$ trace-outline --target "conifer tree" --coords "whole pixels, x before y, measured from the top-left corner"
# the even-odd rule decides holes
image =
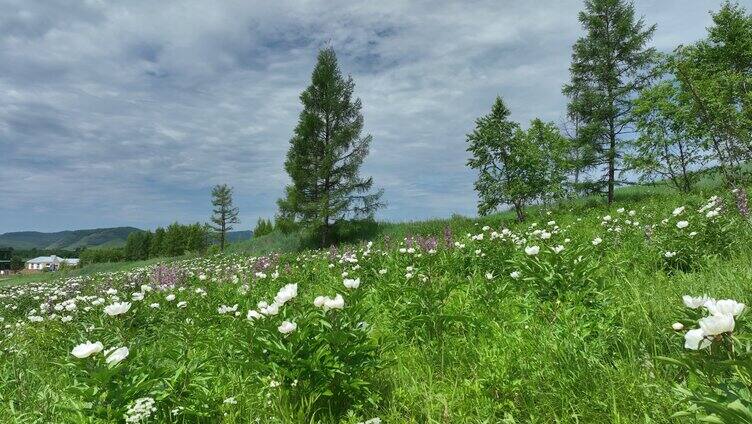
[[[212,225],[211,227],[218,235],[220,242],[220,249],[224,250],[226,243],[227,233],[233,229],[233,224],[239,223],[238,212],[238,208],[233,206],[232,192],[232,188],[224,184],[220,185],[216,185],[212,190],[212,196],[213,214],[211,218]]]
[[[614,200],[614,190],[622,152],[622,135],[633,131],[633,118],[631,112],[632,100],[637,92],[646,87],[654,77],[653,66],[656,61],[656,49],[646,47],[655,30],[655,25],[647,27],[642,18],[636,18],[633,4],[623,0],[586,0],[584,9],[578,16],[586,35],[576,41],[573,47],[572,62],[570,67],[571,81],[563,87],[563,93],[570,98],[569,113],[582,120],[581,134],[593,147],[592,164],[582,164],[583,168],[605,168],[605,176],[595,184],[595,189],[606,192],[609,204]]]
[[[355,84],[351,77],[342,77],[334,50],[327,48],[319,52],[317,63],[313,71],[311,84],[300,96],[303,108],[293,135],[285,164],[285,168],[292,181],[286,188],[286,196],[278,201],[281,216],[291,217],[319,235],[320,244],[324,246],[332,242],[331,229],[336,222],[351,217],[370,217],[381,206],[380,199],[383,191],[371,192],[373,181],[371,177],[360,177],[360,168],[369,151],[371,135],[362,136],[363,122],[361,101],[353,96]]]

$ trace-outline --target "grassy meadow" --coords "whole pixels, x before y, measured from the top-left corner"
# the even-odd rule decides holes
[[[704,339],[712,346],[687,350],[684,336],[706,312],[687,308],[681,296],[706,296],[749,303],[752,284],[752,227],[739,213],[734,195],[709,183],[691,195],[679,195],[663,187],[639,186],[620,190],[611,208],[594,198],[531,208],[528,221],[518,225],[507,212],[478,219],[462,218],[377,226],[373,240],[326,250],[295,251],[301,244],[296,235],[271,234],[233,247],[225,255],[133,264],[106,265],[74,274],[4,282],[0,292],[0,312],[4,328],[0,341],[0,418],[7,423],[575,423],[697,423],[715,411],[716,422],[749,422],[749,364],[746,313],[734,313],[736,329]],[[716,304],[703,303],[710,312]]]

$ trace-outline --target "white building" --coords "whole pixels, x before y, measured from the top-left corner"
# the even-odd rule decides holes
[[[54,255],[50,256],[42,256],[26,261],[26,270],[36,270],[40,271],[44,270],[55,271],[59,269],[61,265],[76,266],[79,264],[79,259],[71,258],[61,258]]]

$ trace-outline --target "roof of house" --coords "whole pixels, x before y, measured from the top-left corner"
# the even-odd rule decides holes
[[[25,262],[27,263],[46,264],[60,263],[63,262],[70,264],[75,265],[79,263],[79,259],[75,258],[71,258],[67,259],[58,257],[53,255],[54,256],[42,256],[31,259]]]

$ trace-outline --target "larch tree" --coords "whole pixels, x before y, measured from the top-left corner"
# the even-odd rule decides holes
[[[213,214],[211,218],[211,229],[217,233],[220,243],[220,249],[224,250],[226,243],[227,233],[234,229],[233,225],[240,222],[238,217],[239,209],[233,205],[232,192],[232,188],[225,184],[217,185],[212,189],[212,196]]]
[[[323,247],[332,242],[331,230],[335,223],[349,217],[371,217],[382,204],[380,200],[383,191],[372,192],[373,181],[371,177],[360,177],[360,168],[369,151],[369,146],[372,139],[370,135],[362,136],[363,122],[361,101],[353,96],[355,85],[353,79],[342,75],[333,48],[327,48],[319,52],[317,63],[313,71],[311,83],[300,96],[303,108],[293,135],[285,163],[285,168],[292,181],[286,188],[286,196],[278,201],[280,215],[299,223],[316,233]]]
[[[636,18],[633,4],[624,0],[586,0],[584,9],[579,15],[579,20],[585,32],[584,36],[578,39],[574,45],[570,69],[571,81],[563,87],[563,93],[570,98],[569,113],[581,119],[580,136],[584,137],[593,148],[592,162],[581,166],[605,169],[605,175],[594,184],[594,190],[607,193],[608,203],[613,202],[617,175],[623,148],[623,135],[633,132],[632,99],[642,89],[648,86],[654,76],[653,68],[656,61],[656,49],[646,47],[655,30],[655,25],[647,26],[642,18]]]

